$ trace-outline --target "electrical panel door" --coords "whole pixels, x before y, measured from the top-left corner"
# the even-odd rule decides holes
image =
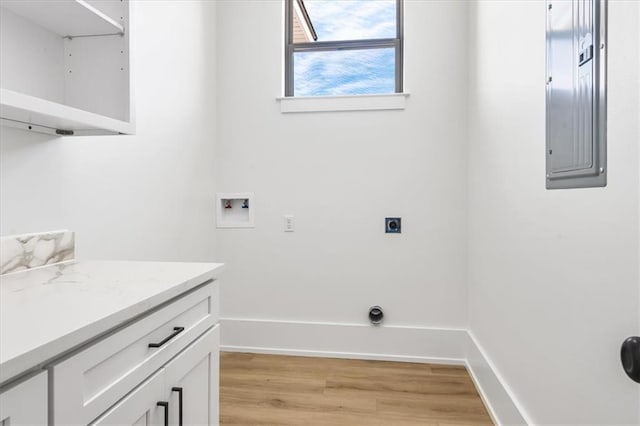
[[[547,38],[546,147],[546,185],[548,189],[606,186],[606,48],[605,44],[606,26],[606,0],[550,0],[547,4]]]

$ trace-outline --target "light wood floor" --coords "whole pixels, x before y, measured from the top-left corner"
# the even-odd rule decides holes
[[[221,425],[387,425],[391,426],[412,425],[492,425],[490,418],[465,368],[461,366],[453,366],[375,361],[246,354],[240,353],[221,353],[220,405]]]

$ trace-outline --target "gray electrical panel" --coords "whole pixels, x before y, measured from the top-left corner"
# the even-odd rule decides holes
[[[547,70],[546,101],[546,187],[550,189],[595,187],[606,186],[606,20],[606,0],[549,0],[547,4],[546,56]]]

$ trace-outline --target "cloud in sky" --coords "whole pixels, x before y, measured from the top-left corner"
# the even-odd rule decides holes
[[[395,38],[395,18],[396,0],[306,0],[305,5],[318,36],[318,41],[347,40],[374,38]]]
[[[294,61],[295,96],[338,95],[384,93],[395,92],[395,53],[393,48],[377,49],[295,53]],[[395,0],[306,0],[305,5],[320,41],[348,40],[395,37]]]

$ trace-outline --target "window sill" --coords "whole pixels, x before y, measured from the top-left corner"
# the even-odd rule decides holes
[[[327,112],[342,111],[390,110],[403,110],[409,93],[393,93],[391,94],[361,95],[337,96],[299,97],[283,97],[277,98],[280,104],[281,113]]]

